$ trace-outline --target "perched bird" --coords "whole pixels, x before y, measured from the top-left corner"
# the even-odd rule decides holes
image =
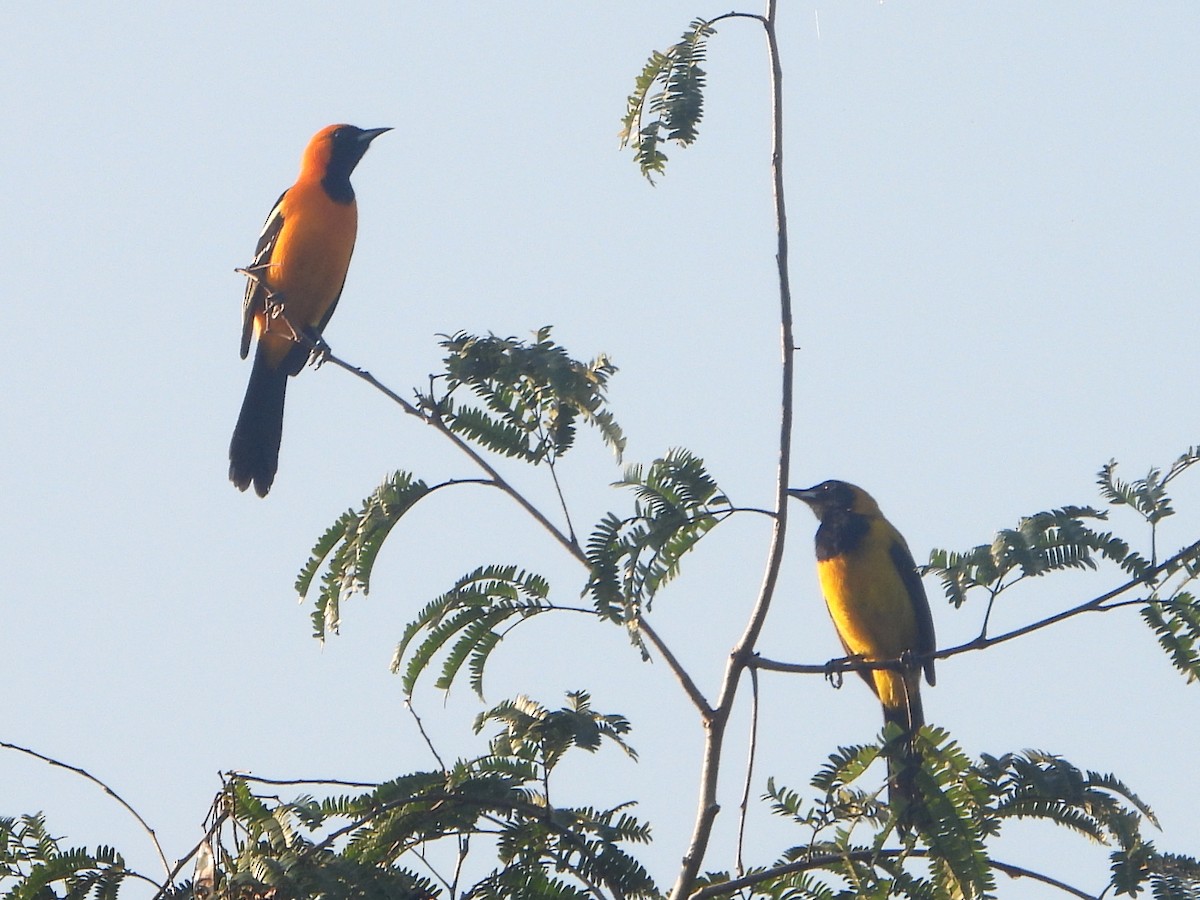
[[[266,220],[256,248],[253,264],[243,271],[250,276],[244,299],[240,357],[246,358],[252,338],[257,341],[251,375],[230,446],[229,479],[243,492],[252,482],[259,497],[266,496],[277,472],[287,378],[300,372],[311,352],[303,337],[317,343],[336,306],[348,271],[357,231],[357,206],[349,177],[373,140],[391,128],[364,129],[337,123],[320,130],[305,148],[297,181],[281,195]]]
[[[804,501],[820,521],[815,540],[818,576],[829,612],[847,655],[868,661],[899,660],[906,655],[932,654],[936,646],[933,622],[928,600],[906,540],[882,514],[875,500],[861,487],[831,479],[808,489],[792,489],[787,493]],[[886,668],[858,671],[882,703],[885,723],[894,722],[903,730],[907,751],[902,758],[889,760],[889,795],[902,823],[915,798],[913,780],[919,760],[914,757],[910,738],[925,723],[920,693],[920,670],[910,667],[903,670]],[[935,684],[934,661],[930,657],[920,663],[930,685]]]

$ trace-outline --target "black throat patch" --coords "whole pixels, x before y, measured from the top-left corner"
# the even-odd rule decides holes
[[[821,523],[815,536],[815,550],[818,561],[823,561],[852,552],[860,546],[870,527],[868,518],[858,513],[846,511],[830,512]]]

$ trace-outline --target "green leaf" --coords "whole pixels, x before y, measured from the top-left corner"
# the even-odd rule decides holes
[[[1170,499],[1165,492],[1170,481],[1200,461],[1200,447],[1190,447],[1172,463],[1165,475],[1159,468],[1151,469],[1145,478],[1129,482],[1119,479],[1115,473],[1117,462],[1111,459],[1100,471],[1097,478],[1102,496],[1112,505],[1126,505],[1137,511],[1149,524],[1156,524],[1163,519],[1174,514]]]
[[[1016,527],[998,532],[989,544],[982,544],[961,553],[935,548],[924,571],[936,574],[942,582],[947,599],[955,606],[962,606],[970,589],[987,588],[998,594],[1017,580],[1069,569],[1096,568],[1096,556],[1121,564],[1129,552],[1128,544],[1109,533],[1096,531],[1087,524],[1087,520],[1105,520],[1108,514],[1090,507],[1068,506],[1063,508],[1039,513],[1020,519]]]
[[[0,891],[10,900],[50,900],[60,896],[82,900],[92,895],[99,900],[115,897],[130,873],[122,856],[114,848],[102,845],[93,850],[61,847],[59,840],[49,833],[43,814],[35,814],[12,818],[0,818]]]
[[[460,332],[440,342],[446,351],[446,391],[443,397],[423,397],[422,405],[431,408],[449,430],[492,451],[534,463],[554,463],[574,445],[578,420],[594,426],[619,459],[625,447],[625,437],[605,405],[608,379],[618,370],[603,354],[587,363],[574,359],[552,339],[550,326],[538,330],[532,343],[512,337],[480,336]],[[482,401],[482,406],[465,406],[452,395],[464,387]]]
[[[525,696],[503,702],[478,716],[475,722],[475,732],[479,732],[489,723],[502,724],[502,730],[491,740],[491,752],[498,756],[512,756],[537,762],[547,778],[564,754],[574,748],[595,752],[605,738],[616,744],[631,758],[636,759],[637,755],[624,739],[631,727],[623,716],[598,714],[591,709],[589,693],[582,691],[568,693],[568,706],[552,711]]]
[[[317,574],[325,566],[312,618],[315,637],[322,640],[330,633],[338,633],[341,603],[356,593],[369,594],[371,576],[375,560],[392,527],[430,490],[425,483],[402,471],[397,471],[364,500],[359,510],[348,510],[319,538],[297,579],[296,588],[302,600],[307,597]]]
[[[627,99],[620,136],[622,149],[633,144],[635,163],[644,177],[653,184],[653,175],[665,173],[666,156],[661,149],[663,141],[673,141],[681,146],[687,146],[695,142],[703,112],[706,72],[700,67],[706,56],[708,38],[716,33],[705,19],[695,19],[677,43],[664,52],[654,51],[635,80],[634,90]]]
[[[634,642],[640,644],[637,627],[643,608],[648,609],[659,591],[678,575],[681,560],[719,521],[733,511],[729,502],[705,468],[701,459],[679,448],[654,462],[648,469],[631,465],[616,486],[630,488],[636,496],[633,515],[625,518],[609,513],[600,521],[587,541],[586,556],[591,574],[584,592],[590,595],[599,614],[627,627]]]
[[[995,882],[983,838],[981,801],[986,797],[985,785],[969,759],[944,730],[928,725],[917,733],[913,744],[922,761],[916,780],[921,806],[911,818],[929,849],[934,884],[946,895],[970,898],[991,896],[995,889]]]
[[[411,697],[418,680],[433,660],[448,644],[452,644],[444,661],[436,687],[448,691],[464,664],[468,664],[472,687],[479,696],[483,696],[483,676],[486,663],[508,629],[524,620],[554,608],[548,601],[549,585],[541,576],[521,570],[511,564],[480,567],[460,578],[451,589],[426,605],[407,627],[394,654],[391,667],[394,673],[404,669],[402,683],[405,693]]]
[[[1182,590],[1168,600],[1150,603],[1143,607],[1141,614],[1145,622],[1155,633],[1160,645],[1168,655],[1173,665],[1184,675],[1189,683],[1200,679],[1200,601],[1191,593]]]

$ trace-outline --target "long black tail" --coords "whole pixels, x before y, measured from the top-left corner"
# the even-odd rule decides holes
[[[230,444],[229,455],[230,462],[229,477],[239,490],[246,490],[252,482],[257,495],[264,498],[270,489],[278,468],[278,460],[282,431],[285,396],[288,378],[284,365],[272,369],[265,361],[262,344],[258,344],[248,386]]]
[[[924,723],[924,716],[919,690],[920,672],[906,673],[907,701],[905,705],[892,708],[884,707],[884,722],[898,725],[903,733],[888,758],[888,775],[889,803],[897,818],[900,829],[904,831],[916,823],[921,811],[921,800],[916,781],[921,762],[921,756],[914,743],[914,736]]]

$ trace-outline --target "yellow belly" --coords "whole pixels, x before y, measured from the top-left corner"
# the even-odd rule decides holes
[[[869,660],[898,659],[905,651],[915,650],[918,629],[914,609],[906,587],[890,556],[889,547],[881,545],[872,532],[853,553],[818,562],[818,574],[829,613],[848,653]],[[907,705],[903,674],[890,670],[875,670],[868,680],[885,706],[895,708]],[[909,690],[914,689],[920,679],[910,678]]]

